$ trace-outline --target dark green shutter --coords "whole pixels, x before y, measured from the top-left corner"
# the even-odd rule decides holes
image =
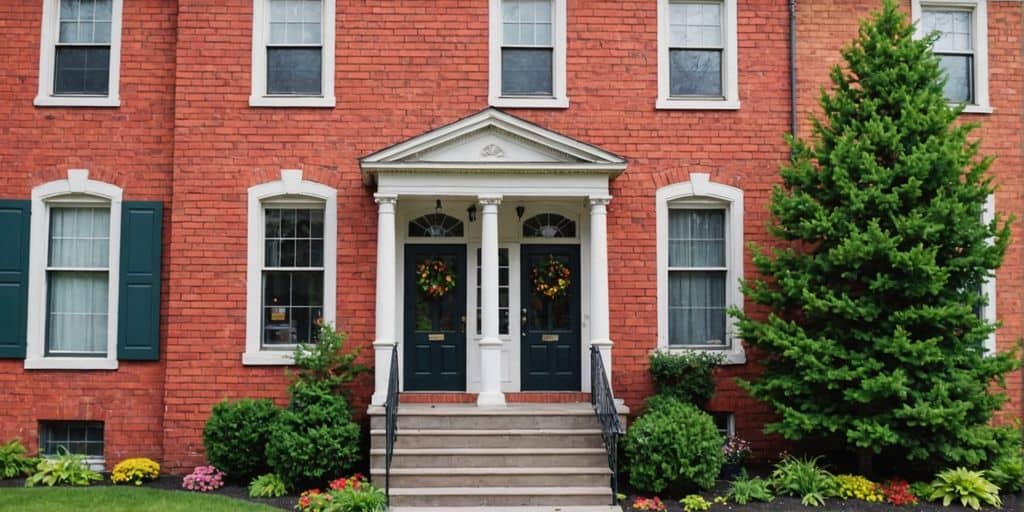
[[[159,360],[159,329],[162,227],[162,202],[123,202],[122,214],[119,297],[118,360]]]
[[[0,200],[0,358],[24,358],[26,353],[26,329],[30,220],[31,202],[26,200]]]

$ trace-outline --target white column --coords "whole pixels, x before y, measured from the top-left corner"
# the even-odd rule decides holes
[[[388,381],[391,363],[392,350],[396,343],[396,312],[398,308],[396,301],[396,241],[395,210],[397,194],[374,194],[378,209],[378,228],[377,251],[375,329],[375,339],[373,343],[375,355],[375,386],[371,401],[371,405],[382,405],[386,402]]]
[[[591,346],[596,346],[600,350],[609,384],[611,386],[611,356],[612,342],[610,338],[609,323],[609,299],[607,245],[607,206],[611,200],[611,196],[589,196],[590,212],[590,328]]]
[[[481,225],[482,230],[481,245],[481,280],[482,338],[479,343],[481,360],[480,365],[481,385],[477,403],[481,406],[498,406],[506,404],[501,388],[501,350],[502,342],[499,336],[499,298],[498,223],[498,206],[501,202],[502,195],[482,195],[478,197],[482,206]]]

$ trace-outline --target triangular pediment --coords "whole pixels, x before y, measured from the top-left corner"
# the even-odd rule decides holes
[[[615,175],[625,170],[626,161],[614,154],[547,129],[496,109],[490,108],[479,113],[405,141],[363,158],[360,164],[368,178],[377,172],[451,169],[455,171],[471,171],[506,170],[607,173]]]

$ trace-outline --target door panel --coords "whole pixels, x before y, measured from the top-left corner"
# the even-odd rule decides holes
[[[466,273],[466,249],[464,245],[407,245],[405,250],[404,335],[404,389],[408,391],[465,391],[466,348],[465,321]],[[422,262],[441,260],[455,278],[455,286],[440,297],[431,296],[419,288],[417,268]]]
[[[580,282],[579,245],[523,245],[521,251],[521,300],[522,384],[522,390],[576,391],[580,389]],[[552,257],[570,270],[568,289],[551,298],[539,291],[533,277],[533,270],[542,267]]]

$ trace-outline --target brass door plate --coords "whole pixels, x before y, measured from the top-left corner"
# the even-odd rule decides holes
[[[428,341],[444,341],[445,339],[445,334],[443,333],[430,333],[432,334],[428,334]]]
[[[557,334],[545,334],[540,338],[544,342],[557,342],[559,339],[559,335]]]

